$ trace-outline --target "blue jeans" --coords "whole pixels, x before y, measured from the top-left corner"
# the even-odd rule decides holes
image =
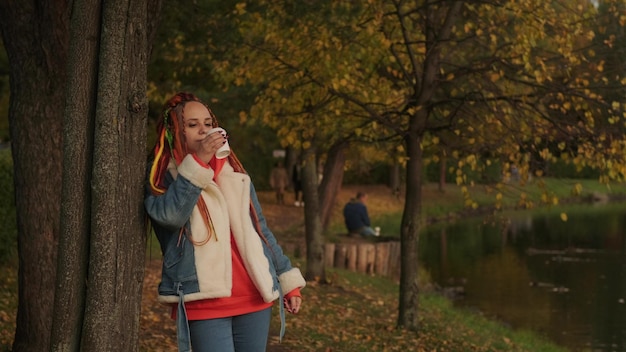
[[[359,234],[364,237],[372,236],[376,236],[376,233],[374,229],[368,226],[361,227],[358,231]]]
[[[272,308],[271,307],[261,311],[232,317],[189,321],[190,332],[192,347],[194,352],[259,352],[265,351],[269,332]]]

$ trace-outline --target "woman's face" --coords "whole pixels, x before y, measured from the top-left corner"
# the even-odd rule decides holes
[[[207,137],[207,132],[213,128],[213,120],[207,108],[201,103],[193,101],[186,103],[183,111],[184,125],[184,133],[186,140],[188,152],[194,153],[198,151],[200,147],[200,143]]]

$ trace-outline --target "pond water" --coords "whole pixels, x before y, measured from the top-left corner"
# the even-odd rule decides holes
[[[574,351],[626,351],[626,205],[608,206],[600,208],[589,205],[568,211],[566,222],[557,214],[514,216],[465,221],[447,225],[428,227],[420,237],[420,261],[430,273],[433,280],[447,292],[452,293],[456,305],[475,309],[512,327],[530,329],[553,341]]]

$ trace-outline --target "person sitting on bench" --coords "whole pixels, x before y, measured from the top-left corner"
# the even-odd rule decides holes
[[[359,234],[363,237],[375,236],[379,235],[371,226],[367,208],[365,204],[367,199],[367,194],[362,192],[358,192],[355,198],[353,198],[344,206],[343,213],[346,227],[350,235],[351,234]]]

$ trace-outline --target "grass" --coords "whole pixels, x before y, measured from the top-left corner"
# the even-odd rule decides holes
[[[513,211],[526,210],[534,212],[566,212],[571,204],[587,203],[593,194],[603,194],[612,199],[625,199],[626,189],[621,185],[605,185],[596,180],[586,179],[559,179],[545,178],[524,184],[476,185],[467,187],[469,196],[474,207],[466,204],[462,186],[447,184],[442,192],[436,184],[427,184],[422,187],[422,219],[424,223],[432,223],[462,217],[486,215],[501,211]],[[405,202],[391,195],[390,191],[384,185],[373,188],[367,204],[373,226],[380,226],[387,236],[399,237],[401,221]],[[335,241],[338,234],[345,232],[341,210],[352,194],[366,186],[346,186],[350,191],[346,194],[340,195],[334,210],[334,215],[327,232],[327,238],[331,241]],[[498,194],[501,194],[500,206],[496,208]]]
[[[332,285],[312,285],[305,290],[307,308],[313,303],[315,312],[310,313],[306,310],[299,316],[289,318],[296,335],[283,341],[284,350],[319,351],[544,351],[567,351],[529,330],[513,330],[498,322],[486,318],[478,312],[456,307],[448,300],[424,289],[420,297],[420,321],[419,334],[396,329],[399,285],[387,279],[357,274],[338,269],[327,269]],[[442,193],[435,184],[424,185],[423,191],[424,221],[437,221],[458,217],[487,214],[499,211],[509,212],[574,213],[582,208],[587,212],[591,211],[588,204],[580,205],[588,200],[593,193],[602,193],[614,198],[623,198],[625,191],[618,186],[612,189],[594,180],[549,179],[524,185],[476,186],[470,189],[472,200],[479,205],[476,209],[466,207],[463,201],[464,197],[461,187],[448,185]],[[394,197],[386,187],[356,186],[344,186],[338,197],[330,227],[326,235],[328,241],[338,241],[345,232],[341,212],[342,205],[358,191],[366,191],[369,195],[368,207],[373,224],[384,229],[387,236],[398,237],[404,202]],[[497,210],[494,206],[497,193],[502,193],[501,208]],[[427,280],[427,273],[420,273],[421,280]]]
[[[477,313],[454,307],[450,301],[429,291],[423,291],[420,297],[419,333],[397,328],[398,284],[387,278],[364,275],[340,269],[327,269],[329,284],[310,282],[303,292],[305,301],[300,315],[287,315],[287,332],[282,342],[278,343],[278,332],[280,325],[278,314],[273,314],[268,352],[293,351],[340,351],[344,352],[371,351],[437,351],[441,352],[482,351],[488,352],[503,351],[527,351],[560,352],[565,350],[527,331],[512,330]],[[175,350],[175,331],[166,309],[148,301],[156,299],[153,285],[158,281],[158,273],[149,270],[150,274],[145,283],[144,298],[142,305],[142,332],[140,336],[140,351],[150,352]],[[14,328],[16,293],[16,270],[12,267],[0,277],[0,284],[3,288],[0,298],[0,351],[10,351]],[[297,258],[293,260],[295,266],[304,266],[303,262]]]
[[[477,313],[453,307],[452,303],[439,295],[424,291],[420,297],[419,333],[397,328],[398,285],[385,278],[361,275],[343,270],[331,269],[327,271],[332,279],[331,285],[310,284],[305,291],[305,304],[301,314],[287,317],[287,335],[280,345],[273,338],[271,345],[280,347],[275,351],[341,351],[345,352],[358,351],[536,351],[553,352],[566,350],[527,331],[512,330]],[[276,335],[279,323],[276,317],[272,323],[273,329],[272,336]]]

